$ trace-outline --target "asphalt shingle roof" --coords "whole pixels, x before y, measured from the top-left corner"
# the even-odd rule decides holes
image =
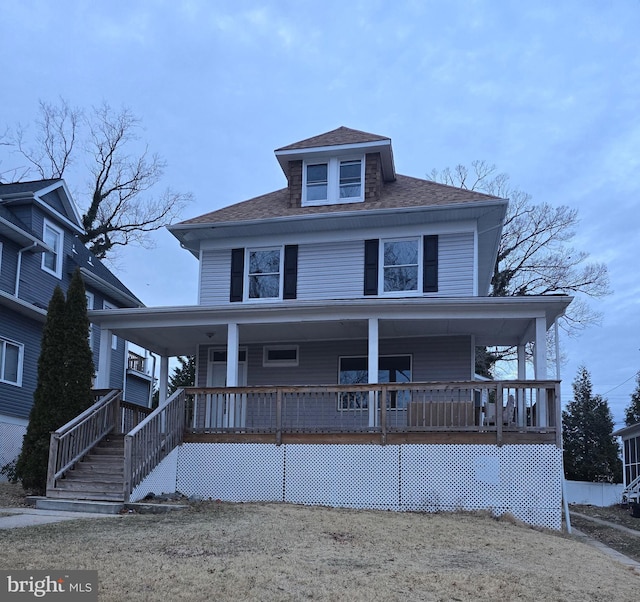
[[[375,201],[368,200],[364,202],[304,207],[290,207],[289,190],[285,188],[180,222],[181,225],[233,222],[319,214],[413,207],[423,207],[467,204],[485,200],[496,200],[498,197],[407,176],[397,175],[394,182],[385,183],[379,199]]]
[[[306,139],[286,146],[278,149],[274,152],[293,150],[301,150],[325,146],[331,146],[391,140],[387,137],[382,136],[348,128],[342,126],[334,130]]]
[[[34,193],[40,190],[48,187],[55,183],[60,181],[60,179],[49,179],[45,180],[41,180],[24,182],[8,183],[0,183],[0,199],[5,194],[28,193]]]

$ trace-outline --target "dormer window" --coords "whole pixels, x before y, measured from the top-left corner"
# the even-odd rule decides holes
[[[303,193],[302,206],[310,206],[345,203],[363,201],[364,161],[362,157],[351,158],[330,158],[325,161],[305,162],[303,172]]]

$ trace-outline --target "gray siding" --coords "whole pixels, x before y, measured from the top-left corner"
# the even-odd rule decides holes
[[[358,298],[363,296],[364,290],[364,241],[350,241],[348,242],[299,245],[297,298],[305,300]]]
[[[362,298],[364,294],[364,240],[341,242],[298,244],[298,265],[297,298],[301,300]],[[441,234],[439,240],[439,285],[437,293],[428,293],[427,296],[453,297],[474,295],[474,232]],[[230,269],[231,249],[205,251],[202,256],[199,304],[216,305],[229,303]]]
[[[2,254],[0,266],[0,290],[14,295],[15,289],[15,280],[17,265],[17,260],[19,248],[17,244],[0,236],[0,241],[2,244]]]
[[[295,367],[263,367],[263,345],[248,345],[248,371],[247,382],[248,386],[261,385],[332,385],[338,382],[339,356],[367,356],[367,340],[342,341],[304,342],[299,343],[299,365]],[[380,340],[380,355],[412,354],[412,378],[414,382],[429,381],[468,380],[472,378],[471,363],[472,346],[469,337],[460,336],[430,337],[384,340]],[[198,356],[198,386],[206,386],[208,347],[201,346]]]

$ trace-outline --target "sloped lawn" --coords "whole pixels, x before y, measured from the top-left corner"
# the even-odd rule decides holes
[[[195,505],[189,510],[160,515],[130,515],[99,520],[81,520],[38,527],[0,531],[0,567],[11,569],[98,569],[101,600],[278,601],[321,600],[371,601],[376,600],[459,600],[555,600],[635,600],[640,589],[640,577],[586,544],[554,533],[544,532],[477,514],[423,514],[349,510],[274,504],[231,504],[210,502]]]

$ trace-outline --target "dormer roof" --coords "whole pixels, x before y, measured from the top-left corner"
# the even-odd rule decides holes
[[[275,155],[288,179],[289,175],[289,161],[312,159],[342,155],[350,153],[380,153],[383,177],[387,183],[395,180],[395,169],[390,138],[341,126],[331,131],[276,149]]]

